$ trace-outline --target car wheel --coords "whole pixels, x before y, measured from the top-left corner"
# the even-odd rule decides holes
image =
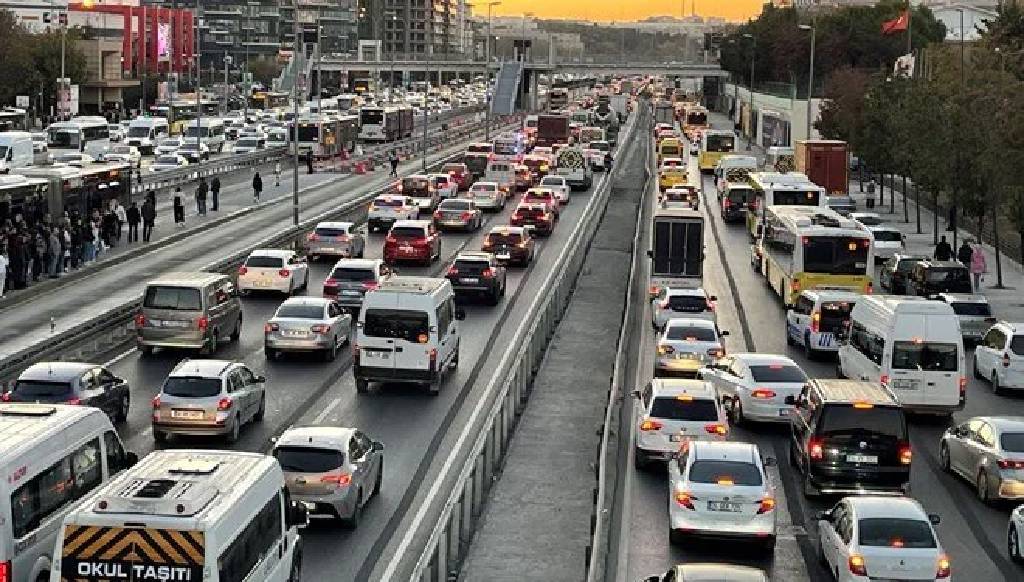
[[[638,447],[634,447],[634,465],[635,469],[639,471],[644,471],[648,469],[649,463],[642,451]]]
[[[734,425],[741,426],[746,424],[746,420],[743,414],[742,405],[740,400],[737,396],[730,400],[730,409],[731,415]]]
[[[682,545],[686,542],[683,532],[670,528],[669,533],[669,539],[671,545]]]
[[[332,339],[331,347],[325,350],[324,351],[324,359],[328,362],[332,362],[336,360],[337,355],[338,341],[336,337]]]
[[[976,494],[979,500],[984,504],[990,504],[991,502],[990,491],[987,474],[983,469],[978,476],[976,484]]]
[[[973,358],[973,372],[974,378],[981,380],[984,379],[980,371],[978,364],[977,356],[975,355]]]
[[[457,370],[459,365],[460,351],[459,347],[457,346],[453,357],[449,365],[449,370]]]
[[[240,314],[236,323],[235,328],[230,337],[231,341],[236,342],[240,339],[241,331],[243,320],[242,315]]]
[[[151,356],[154,352],[154,346],[144,345],[139,347],[141,354],[145,356]]]
[[[817,352],[811,347],[811,343],[809,333],[804,335],[804,343],[803,345],[805,357],[809,360],[813,360],[816,358]]]
[[[260,400],[260,404],[258,409],[253,418],[256,421],[262,421],[265,416],[265,395],[263,395]]]
[[[1004,392],[1001,386],[997,373],[994,370],[991,379],[991,385],[993,393],[997,395],[1002,395]]]
[[[491,306],[497,305],[500,301],[501,297],[501,293],[499,289],[495,288],[495,290],[491,293],[489,302]]]
[[[355,386],[358,394],[365,394],[369,392],[369,381],[365,379],[357,378],[355,381]]]
[[[345,520],[345,525],[350,529],[357,529],[361,520],[362,506],[362,494],[359,492],[356,503],[351,515]]]
[[[946,472],[951,472],[951,468],[950,457],[948,447],[945,443],[942,443],[940,447],[939,459],[942,470]]]
[[[1009,528],[1007,538],[1008,554],[1013,562],[1018,563],[1024,562],[1024,557],[1022,557],[1020,550],[1020,539],[1015,525],[1011,525]]]
[[[230,444],[236,443],[239,437],[241,421],[237,414],[234,418],[231,429],[226,438],[227,442]]]
[[[115,423],[124,423],[127,421],[130,404],[130,396],[126,393],[121,400],[120,406],[115,416]]]
[[[378,469],[378,472],[376,477],[373,489],[371,493],[371,497],[375,497],[379,495],[382,487],[382,483],[384,467],[384,460],[382,456],[380,462]]]
[[[796,342],[795,341],[790,333],[788,323],[784,327],[784,332],[787,346],[795,346]]]
[[[308,270],[307,270],[303,280],[302,289],[304,290],[308,290],[308,285],[309,277]]]

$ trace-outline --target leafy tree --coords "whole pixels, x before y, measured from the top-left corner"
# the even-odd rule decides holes
[[[261,58],[257,59],[250,59],[249,65],[249,72],[251,72],[255,83],[260,83],[268,87],[272,85],[272,80],[279,77],[282,67],[275,59]]]

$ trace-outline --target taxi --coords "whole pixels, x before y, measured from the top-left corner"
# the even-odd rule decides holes
[[[678,137],[674,136],[665,138],[660,140],[657,147],[657,159],[659,164],[666,159],[677,158],[683,159],[687,153],[683,145]]]
[[[685,186],[688,181],[686,162],[681,158],[676,157],[674,158],[666,158],[660,162],[658,173],[659,190],[663,192],[671,188]]]
[[[515,176],[514,183],[516,191],[525,191],[532,187],[534,180],[530,167],[524,164],[515,165]]]

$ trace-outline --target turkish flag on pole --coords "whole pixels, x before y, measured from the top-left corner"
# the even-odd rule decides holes
[[[881,28],[882,34],[887,35],[893,34],[899,32],[907,31],[909,24],[909,11],[904,9],[896,19],[883,22]]]

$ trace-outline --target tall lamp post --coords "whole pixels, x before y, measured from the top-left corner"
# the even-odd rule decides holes
[[[810,32],[810,60],[808,78],[808,88],[806,110],[806,134],[805,139],[810,140],[812,127],[812,105],[811,101],[813,91],[814,75],[815,53],[816,21],[812,20],[812,25],[800,25],[799,28]]]
[[[394,72],[396,45],[392,43],[392,48],[388,52],[389,60],[388,95],[388,102],[393,104],[394,98]],[[392,24],[391,28],[392,36],[395,27],[393,23],[397,22],[397,12],[394,10],[386,10],[384,13],[386,23],[389,19]],[[382,33],[382,43],[385,43],[383,31]]]
[[[751,53],[750,76],[750,84],[749,88],[750,100],[750,116],[751,124],[748,142],[748,146],[752,148],[757,132],[757,120],[754,108],[754,82],[755,68],[756,46],[756,36],[749,33],[744,33],[743,37],[751,40],[752,44]]]
[[[488,16],[487,23],[487,35],[485,41],[485,49],[484,78],[486,95],[485,108],[485,141],[489,141],[490,129],[491,103],[491,87],[489,71],[490,59],[492,12],[493,7],[503,3],[499,0],[493,0],[469,5],[474,8],[486,6]]]

